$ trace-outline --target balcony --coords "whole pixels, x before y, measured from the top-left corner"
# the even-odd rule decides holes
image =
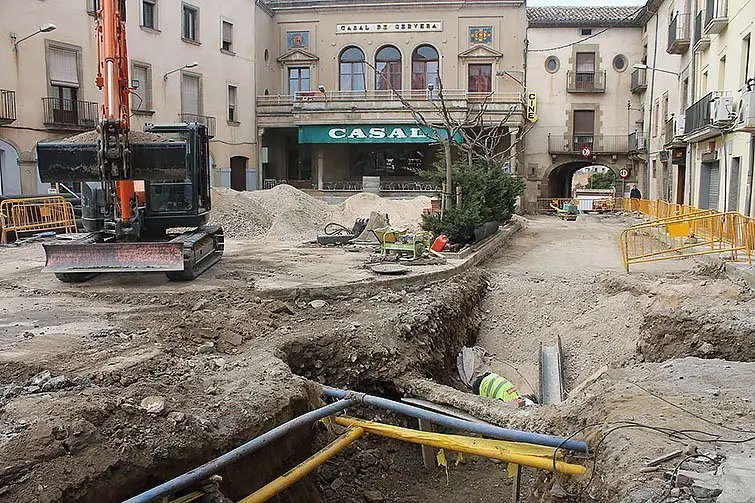
[[[700,52],[706,49],[710,46],[710,39],[707,34],[703,34],[703,24],[705,11],[699,11],[695,19],[693,42],[693,51],[696,53]]]
[[[647,69],[644,68],[640,69],[636,69],[632,72],[631,77],[631,84],[630,89],[632,93],[636,93],[638,94],[644,92],[647,88]]]
[[[721,32],[725,28],[728,23],[728,0],[706,0],[705,21],[704,33],[709,34],[713,33],[716,34]]]
[[[638,131],[634,131],[628,135],[628,152],[635,153],[643,152],[647,152],[648,140],[648,136]]]
[[[591,149],[593,154],[619,154],[628,152],[628,140],[627,135],[613,135],[567,134],[559,135],[549,135],[549,154],[581,154],[583,148],[587,146]]]
[[[669,24],[668,41],[666,52],[670,54],[685,54],[689,48],[690,44],[690,13],[681,13],[677,12],[674,16]]]
[[[213,138],[216,133],[216,118],[211,116],[205,116],[196,114],[184,113],[179,113],[179,121],[182,122],[192,123],[193,122],[204,124],[207,128],[208,138]]]
[[[731,103],[731,92],[727,91],[712,91],[692,105],[686,110],[684,127],[684,141],[688,143],[701,141],[719,135],[727,120],[717,121],[720,117],[713,117],[714,107],[714,103],[721,97],[723,103],[725,98]],[[731,110],[727,107],[719,110],[726,120],[729,118]]]
[[[678,118],[673,115],[666,121],[665,125],[664,148],[672,148],[683,147],[685,144],[683,137],[684,137],[684,118]]]
[[[293,126],[308,124],[334,124],[361,121],[368,123],[399,123],[414,122],[410,108],[419,111],[429,120],[439,120],[440,99],[438,91],[414,90],[393,91],[389,90],[368,90],[364,91],[325,91],[299,92],[294,95],[263,95],[257,97],[257,114],[259,127]],[[488,123],[497,123],[503,120],[508,124],[519,125],[523,119],[522,95],[516,92],[474,93],[463,90],[444,89],[443,96],[446,107],[452,117],[463,120],[469,111],[485,109],[484,119]]]
[[[595,72],[581,72],[567,71],[567,92],[580,93],[601,93],[605,92],[606,84],[606,70]]]
[[[86,101],[63,99],[52,97],[47,98],[42,98],[44,113],[44,118],[43,123],[48,129],[65,131],[72,130],[78,130],[85,131],[94,129],[99,119],[99,103]]]
[[[16,109],[15,92],[13,91],[0,89],[0,125],[13,123],[16,119]]]

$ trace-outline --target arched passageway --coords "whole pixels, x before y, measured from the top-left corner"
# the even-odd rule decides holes
[[[609,169],[615,173],[618,179],[618,174],[608,165],[587,160],[580,160],[578,161],[572,161],[556,166],[550,170],[547,176],[548,180],[548,192],[544,197],[555,198],[567,198],[572,197],[572,191],[574,176],[578,171],[591,166],[596,166]]]

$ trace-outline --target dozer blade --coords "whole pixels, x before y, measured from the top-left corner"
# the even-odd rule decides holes
[[[127,243],[73,243],[56,243],[43,245],[46,255],[46,265],[43,271],[58,273],[149,272],[184,271],[183,244],[170,242],[151,243],[147,242]]]
[[[44,183],[53,183],[67,181],[95,181],[103,179],[98,162],[98,144],[90,142],[86,143],[62,142],[45,142],[37,144],[38,163],[40,178]],[[131,180],[185,180],[188,176],[186,142],[131,142],[130,146],[131,158]],[[119,180],[127,178],[118,173],[105,173],[104,180]]]

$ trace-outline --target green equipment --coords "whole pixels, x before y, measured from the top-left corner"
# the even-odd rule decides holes
[[[414,259],[421,256],[431,247],[432,235],[428,232],[409,233],[407,229],[395,229],[388,227],[380,229],[375,229],[373,232],[379,241],[381,246],[381,255],[392,253],[398,256],[408,256]]]

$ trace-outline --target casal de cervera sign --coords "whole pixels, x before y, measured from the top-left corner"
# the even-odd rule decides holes
[[[433,143],[438,141],[436,134],[433,130],[427,127],[418,125],[361,125],[351,126],[317,125],[313,126],[299,126],[299,143]],[[463,141],[460,134],[454,139],[458,142]],[[438,131],[442,138],[446,135],[444,131]]]
[[[394,22],[372,23],[346,24],[337,24],[336,29],[336,34],[355,33],[385,33],[408,32],[439,32],[443,31],[443,25],[441,21],[433,21],[429,22]]]

